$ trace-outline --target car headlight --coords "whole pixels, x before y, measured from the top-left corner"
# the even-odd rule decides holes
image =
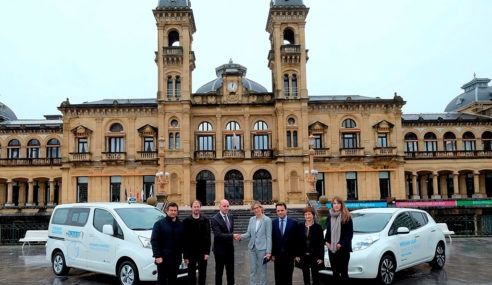
[[[380,235],[378,234],[373,234],[375,235],[370,235],[366,237],[362,240],[353,245],[353,251],[363,250],[367,248],[376,242],[380,239]]]
[[[138,236],[138,237],[141,242],[143,247],[146,248],[152,248],[150,240],[151,239],[146,237],[140,236]]]

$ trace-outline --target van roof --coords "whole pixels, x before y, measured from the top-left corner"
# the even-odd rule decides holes
[[[83,208],[98,207],[102,207],[110,209],[127,208],[155,208],[154,206],[146,205],[148,204],[131,203],[109,202],[94,202],[90,203],[79,203],[65,204],[59,205],[55,208],[70,208],[74,207]]]

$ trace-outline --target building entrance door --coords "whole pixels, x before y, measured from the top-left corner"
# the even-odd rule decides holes
[[[200,201],[204,205],[215,205],[215,178],[212,172],[205,170],[200,172],[197,176],[196,181],[196,199]]]
[[[224,190],[225,192],[225,199],[229,201],[232,205],[242,205],[244,198],[244,184],[243,175],[239,171],[235,170],[230,170],[225,176]]]

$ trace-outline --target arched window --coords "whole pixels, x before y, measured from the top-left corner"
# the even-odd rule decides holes
[[[286,138],[287,146],[288,148],[293,147],[295,148],[298,147],[298,134],[296,126],[296,122],[294,118],[290,117],[292,118],[288,118],[287,123],[287,127]]]
[[[295,43],[295,35],[293,30],[289,28],[286,28],[283,33],[283,44],[286,45],[294,45]]]
[[[406,134],[404,138],[404,144],[405,142],[404,151],[407,152],[417,152],[418,150],[418,139],[416,135],[414,133],[410,132]]]
[[[203,170],[197,175],[196,180],[196,199],[200,201],[204,205],[214,205],[215,201],[215,177],[213,173],[207,170]]]
[[[345,119],[342,123],[342,128],[356,128],[356,124],[354,120],[352,119]]]
[[[213,129],[212,130],[212,125],[208,122],[204,122],[200,123],[200,124],[198,128],[198,131],[212,131]]]
[[[293,97],[297,97],[298,95],[297,81],[297,77],[294,73],[292,76],[292,91]]]
[[[456,137],[454,133],[450,132],[446,132],[443,137],[444,149],[447,151],[455,151],[457,150],[456,141]]]
[[[180,140],[179,123],[176,119],[172,120],[170,124],[169,139],[169,149],[176,149],[176,150],[180,149]]]
[[[290,118],[287,120],[288,126],[295,126],[295,124],[296,122],[294,118]]]
[[[289,75],[285,74],[284,77],[284,95],[287,99],[290,95],[290,90]]]
[[[54,139],[50,139],[47,144],[47,157],[50,158],[59,158],[61,157],[60,148],[60,143],[58,139],[52,138]]]
[[[176,128],[179,127],[179,122],[176,120],[172,120],[170,125],[171,125],[172,128]]]
[[[488,131],[487,131],[482,134],[482,144],[483,150],[488,151],[492,150],[492,132]]]
[[[180,36],[178,32],[174,30],[168,34],[168,45],[169,47],[174,46],[180,46]]]
[[[424,135],[424,145],[425,151],[432,152],[438,151],[437,150],[437,138],[435,134],[431,132],[429,132]]]
[[[196,134],[196,149],[198,158],[202,159],[206,159],[210,158],[215,157],[215,153],[213,151],[215,150],[214,139],[214,135],[210,133],[213,129],[210,123],[205,121],[199,124],[198,131],[203,133]]]
[[[254,130],[268,130],[268,125],[263,121],[257,121],[254,125]]]
[[[27,158],[39,158],[40,154],[40,144],[39,140],[35,139],[31,139],[28,143],[27,148]]]
[[[16,139],[12,139],[14,140],[10,140],[8,144],[8,158],[11,159],[16,159],[20,158],[20,149],[21,145],[19,141]]]
[[[115,133],[114,135],[112,134],[111,135],[107,137],[108,147],[107,152],[112,153],[121,153],[125,152],[125,142],[124,135],[123,133],[122,135],[123,129],[122,125],[118,123],[115,123],[111,125],[110,130],[111,133]],[[121,133],[121,134],[117,134],[117,133]]]
[[[168,76],[167,81],[167,97],[170,101],[172,99],[173,95],[173,78],[170,76]]]
[[[269,150],[270,148],[270,136],[269,132],[265,132],[268,130],[268,125],[263,121],[257,121],[254,125],[254,126],[253,130],[255,131],[253,134],[253,146],[252,157],[257,158],[263,158],[268,153],[264,153],[263,150]]]
[[[243,175],[239,171],[235,170],[231,170],[225,175],[224,182],[225,199],[229,201],[231,204],[242,205],[244,197],[244,184]]]
[[[181,80],[180,76],[176,76],[176,80],[175,84],[176,88],[176,92],[175,93],[176,99],[180,99],[181,93]]]
[[[112,124],[110,128],[110,132],[123,132],[123,128],[121,124],[117,123],[113,123],[115,124]]]
[[[233,121],[232,121],[228,123],[227,122],[226,129],[228,131],[236,131],[240,130],[240,126],[237,122]]]
[[[345,149],[349,149],[358,148],[358,134],[355,130],[353,131],[342,131],[341,134],[341,140],[342,148]],[[342,123],[342,129],[354,129],[356,128],[356,124],[354,120],[352,119],[345,119]]]
[[[465,132],[463,135],[463,150],[468,151],[472,151],[476,150],[476,144],[475,135],[471,132]]]
[[[272,178],[271,174],[267,171],[262,169],[255,172],[253,176],[253,199],[262,203],[263,204],[270,204],[272,201]]]
[[[225,138],[225,149],[226,151],[230,151],[241,150],[242,140],[242,134],[238,133],[235,132],[240,130],[240,124],[234,121],[232,121],[226,124],[226,129]],[[233,132],[232,134],[229,132]]]

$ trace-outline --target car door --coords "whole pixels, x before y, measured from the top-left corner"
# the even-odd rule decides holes
[[[89,235],[88,254],[89,258],[88,262],[90,270],[111,274],[115,274],[116,248],[119,244],[119,240],[123,238],[123,233],[113,216],[108,210],[97,208],[94,211],[93,223]],[[112,225],[115,235],[111,236],[103,233],[103,226],[108,224]]]
[[[419,255],[416,262],[423,262],[428,259],[434,255],[434,249],[435,245],[434,240],[434,233],[437,229],[436,227],[432,228],[430,224],[426,214],[422,212],[416,211],[410,211],[410,214],[412,217],[416,226],[415,233],[416,231],[416,235],[420,236],[421,240]]]
[[[392,224],[389,231],[388,236],[391,236],[391,239],[396,240],[397,262],[400,265],[397,267],[406,267],[415,262],[417,254],[417,249],[418,245],[417,238],[414,232],[412,231],[415,227],[414,222],[408,212],[402,212],[397,215]],[[406,227],[411,231],[407,234],[398,234],[397,231],[401,227]]]
[[[87,262],[87,251],[86,242],[87,236],[85,232],[86,230],[86,226],[90,212],[90,208],[71,208],[68,215],[66,225],[63,230],[64,241],[66,248],[65,257],[66,261],[69,266],[83,269],[86,268]]]

